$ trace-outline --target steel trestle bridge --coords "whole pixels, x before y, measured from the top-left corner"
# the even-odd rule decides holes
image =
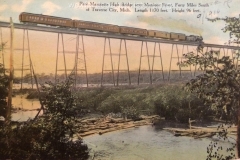
[[[100,37],[104,39],[104,51],[103,56],[101,82],[101,87],[103,84],[103,80],[104,72],[111,72],[112,82],[114,86],[119,86],[119,72],[126,72],[128,75],[127,81],[128,86],[132,84],[130,73],[128,58],[128,53],[127,49],[126,40],[136,41],[140,41],[141,43],[140,63],[139,64],[137,84],[140,84],[140,76],[141,72],[145,71],[149,72],[149,83],[153,85],[153,72],[156,71],[160,72],[162,75],[162,80],[166,79],[164,77],[162,60],[161,45],[166,44],[172,45],[169,70],[168,71],[168,82],[171,78],[171,71],[178,71],[181,77],[182,71],[187,71],[192,72],[192,69],[184,70],[179,66],[179,69],[175,70],[171,68],[173,58],[176,58],[179,63],[183,55],[184,46],[188,50],[188,46],[198,46],[200,42],[184,41],[177,41],[165,39],[152,38],[139,36],[129,35],[124,35],[116,33],[97,32],[95,31],[84,30],[68,28],[64,28],[49,26],[24,24],[14,23],[14,29],[23,29],[23,48],[17,49],[22,51],[23,57],[25,52],[27,52],[31,62],[30,50],[29,43],[28,30],[44,32],[58,33],[57,44],[57,53],[56,66],[55,77],[57,77],[58,72],[63,71],[63,72],[67,78],[67,71],[74,71],[75,81],[76,86],[77,84],[76,80],[77,78],[77,73],[80,71],[85,72],[86,84],[88,87],[88,79],[87,64],[85,56],[84,41],[84,36]],[[236,51],[240,52],[240,47],[236,46],[223,45],[202,43],[202,46],[210,49],[215,48],[219,49],[219,52],[222,48],[224,55],[228,54],[228,50],[231,50],[232,56]],[[66,51],[64,48],[64,44],[63,35],[65,34],[76,35],[76,51]],[[67,53],[75,54],[75,63],[74,68],[68,69],[66,67],[66,61],[65,57]],[[111,49],[112,48],[111,39],[120,39],[119,49],[119,53],[113,53]],[[104,70],[105,59],[106,55],[110,57],[111,70]],[[32,73],[32,66],[29,62],[29,68],[24,68],[24,58],[22,58],[22,68],[16,69],[22,72],[22,79],[23,77],[23,71],[28,70]],[[142,57],[146,57],[148,62],[148,70],[141,70]],[[120,69],[121,57],[123,56],[126,60],[126,65],[127,69],[123,70]],[[64,68],[59,70],[58,59],[61,54],[64,60]],[[148,46],[148,42],[154,43],[154,53],[149,55]],[[10,23],[0,21],[0,28],[10,28]],[[118,59],[117,69],[114,69],[113,64],[113,56],[116,56]],[[154,62],[157,57],[160,61],[160,65],[161,69],[154,69],[154,65],[156,65],[156,62]],[[83,59],[83,68],[79,68],[80,63],[79,59]],[[174,47],[178,57],[173,57]],[[144,46],[147,54],[143,56],[143,50]],[[179,45],[183,46],[182,53],[178,47]],[[106,49],[108,45],[109,50],[107,53]],[[0,40],[2,41],[2,31],[1,34]],[[152,58],[152,62],[150,64],[150,57]],[[117,72],[117,76],[113,74]],[[22,87],[22,81],[21,83],[21,89]],[[81,47],[81,50],[78,48]],[[4,57],[3,62],[4,64]],[[2,54],[3,57],[3,51]],[[196,72],[196,66],[195,69]]]

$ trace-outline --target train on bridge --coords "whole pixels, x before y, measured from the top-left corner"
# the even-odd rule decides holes
[[[202,42],[203,38],[200,36],[192,35],[186,36],[185,34],[179,33],[167,32],[155,30],[150,30],[138,28],[129,27],[125,26],[121,26],[109,24],[93,22],[89,21],[75,20],[73,20],[69,18],[65,18],[52,16],[39,14],[28,13],[26,12],[22,12],[19,16],[19,21],[23,23],[32,24],[41,24],[50,26],[54,26],[68,28],[77,29],[75,28],[86,30],[91,30],[95,31],[112,33],[129,35],[133,35],[147,37],[158,38],[174,40],[181,41],[185,41]]]

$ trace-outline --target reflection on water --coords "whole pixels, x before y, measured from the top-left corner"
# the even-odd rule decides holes
[[[161,160],[199,160],[206,159],[207,153],[207,147],[212,139],[205,138],[201,139],[195,139],[191,137],[176,137],[171,133],[161,129],[167,127],[181,127],[185,128],[188,125],[181,125],[173,123],[164,122],[157,126],[146,126],[108,133],[101,135],[94,135],[84,138],[84,142],[92,149],[90,153],[95,155],[95,160]],[[31,110],[40,108],[40,104],[38,100],[29,100],[25,99],[25,96],[18,95],[15,97],[13,97],[13,104],[14,108],[18,108]],[[12,120],[17,121],[25,121],[30,118],[34,118],[38,111],[34,110],[35,111],[20,111],[12,114]],[[228,144],[222,144],[225,146]]]
[[[28,110],[39,109],[40,107],[40,103],[38,99],[26,99],[26,96],[28,95],[16,95],[16,96],[12,98],[12,102],[13,108],[27,109]]]
[[[143,127],[136,128],[120,131],[109,133],[101,135],[95,135],[83,138],[85,142],[91,149],[91,155],[95,154],[95,160],[144,160],[199,160],[206,159],[207,153],[207,147],[212,140],[207,138],[199,139],[195,139],[191,137],[176,137],[171,133],[164,130],[155,129],[155,127],[149,126],[141,126]]]
[[[36,99],[26,99],[26,95],[16,95],[16,96],[12,98],[12,102],[13,108],[21,109],[25,110],[29,110],[28,111],[24,111],[20,110],[15,113],[12,113],[12,120],[15,121],[25,121],[29,119],[30,118],[34,118],[38,111],[35,110],[40,108],[40,102]]]
[[[12,113],[12,121],[20,121],[18,122],[24,121],[28,121],[26,120],[31,119],[35,117],[38,111],[34,110],[35,111],[19,111],[15,113]],[[42,112],[39,113],[42,114]]]

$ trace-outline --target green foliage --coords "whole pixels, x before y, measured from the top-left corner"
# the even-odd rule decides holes
[[[38,120],[38,125],[41,129],[37,145],[35,145],[37,150],[40,154],[42,158],[46,157],[52,159],[60,159],[58,158],[66,159],[77,158],[82,157],[83,159],[88,157],[87,147],[82,145],[81,139],[73,141],[73,136],[76,132],[76,118],[75,120],[76,112],[76,99],[71,90],[73,80],[69,79],[66,82],[54,84],[51,82],[46,83],[42,88],[46,95],[43,100],[44,110],[44,117],[39,119]]]
[[[212,109],[221,117],[231,124],[234,123],[238,125],[238,133],[239,131],[239,108],[240,86],[240,71],[237,66],[235,66],[233,61],[235,58],[238,62],[239,56],[239,50],[231,60],[228,56],[219,57],[219,51],[212,51],[203,53],[203,47],[199,45],[198,50],[201,54],[199,55],[191,53],[184,55],[187,60],[181,64],[184,65],[200,65],[199,69],[205,71],[205,73],[201,75],[187,83],[187,87],[192,93],[196,93],[198,97],[204,100],[206,106]],[[237,143],[228,141],[232,145],[225,150],[230,154],[225,155],[219,152],[223,150],[222,146],[218,146],[218,142],[213,142],[208,146],[207,153],[208,153],[207,160],[215,159],[222,160],[229,160],[235,158],[234,150],[237,145],[238,151],[238,158],[240,155],[240,139],[239,134],[237,138]],[[231,17],[210,19],[209,20],[213,22],[220,20],[226,21],[226,26],[222,30],[225,32],[230,32],[230,39],[228,44],[235,43],[239,44],[240,32],[240,18]],[[229,138],[227,131],[223,126],[218,135],[218,139],[221,140],[221,139],[225,140]],[[234,35],[234,37],[231,36]]]
[[[44,105],[44,114],[40,117],[35,120],[28,121],[26,124],[18,125],[15,129],[10,126],[5,126],[0,129],[0,133],[1,137],[4,137],[0,142],[1,147],[0,152],[0,158],[11,159],[77,159],[84,160],[88,158],[88,147],[84,145],[82,139],[76,135],[77,124],[75,119],[76,113],[75,111],[76,107],[76,99],[71,90],[72,84],[72,79],[69,78],[66,82],[63,82],[55,84],[48,82],[42,86],[42,89],[45,93],[45,97],[42,98],[42,102]]]
[[[203,106],[203,102],[194,95],[193,95],[189,92],[185,90],[184,90],[183,86],[173,85],[172,86],[162,87],[155,95],[154,101],[155,107],[155,111],[161,116],[165,117],[165,119],[170,120],[176,120],[182,122],[188,122],[188,118],[195,119],[202,119],[206,120],[210,114],[211,112],[208,110],[204,110],[202,106]]]
[[[81,91],[76,94],[79,96],[77,104],[79,110],[83,108],[93,109],[93,111],[100,111],[105,114],[112,113],[110,112],[116,113],[121,112],[129,118],[138,119],[139,115],[148,113],[153,114],[158,114],[170,120],[176,120],[182,122],[187,122],[188,118],[197,119],[206,119],[212,112],[203,107],[203,103],[200,99],[195,96],[184,90],[182,85],[166,85],[162,86],[155,86],[132,88],[118,88],[90,89],[85,91]]]
[[[235,159],[235,148],[236,146],[235,139],[231,138],[233,137],[228,136],[228,130],[231,126],[232,125],[227,125],[221,124],[223,125],[218,126],[217,131],[218,129],[218,133],[216,134],[218,139],[218,141],[212,141],[207,148],[207,154],[208,152],[207,159],[208,160],[212,160],[213,158],[219,160],[230,160]],[[225,143],[225,147],[223,147],[222,143]],[[226,143],[227,141],[228,145],[226,147]],[[223,154],[224,152],[229,154]]]
[[[4,116],[2,117],[6,118],[7,104],[6,98],[8,95],[9,78],[5,73],[5,69],[3,64],[1,62],[0,65],[0,116]],[[2,43],[0,46],[0,52],[2,49],[3,51],[5,46],[6,44],[7,43]]]
[[[232,40],[229,40],[229,45],[230,43],[234,43],[238,44],[240,43],[239,38],[240,40],[240,19],[235,17],[226,17],[224,18],[220,18],[208,19],[208,20],[213,22],[220,21],[224,21],[226,24],[224,28],[222,29],[224,33],[225,32],[229,32],[230,38]]]
[[[103,100],[101,104],[99,105],[98,110],[104,113],[109,113],[111,112],[116,113],[120,112],[124,114],[129,118],[131,118],[136,119],[138,116],[140,111],[146,109],[152,108],[148,102],[147,103],[148,94],[151,94],[149,93],[141,93],[142,89],[128,89],[124,90],[119,90],[109,96],[104,100]]]
[[[86,90],[81,90],[78,92],[76,94],[78,98],[77,104],[77,108],[79,111],[82,110],[86,109],[94,111],[96,111],[99,106],[102,102],[103,101],[112,94],[114,94],[116,91],[114,89],[106,88],[96,88],[98,89]]]
[[[0,116],[2,116],[6,118],[7,104],[6,98],[8,95],[8,90],[9,80],[8,76],[5,75],[5,70],[3,64],[0,64]]]
[[[122,106],[121,109],[121,113],[126,116],[126,118],[135,120],[139,119],[139,112],[135,106],[133,105],[131,106],[124,106],[126,107]]]
[[[193,53],[184,55],[187,60],[181,64],[188,65],[190,64],[199,65],[201,70],[205,70],[205,73],[198,76],[194,79],[187,83],[186,88],[190,91],[198,95],[198,97],[204,100],[206,106],[210,106],[211,109],[215,111],[221,116],[225,117],[225,119],[235,123],[237,122],[237,117],[238,99],[240,95],[240,86],[239,82],[240,78],[240,71],[234,67],[233,60],[228,57],[224,56],[223,57],[215,58],[218,56],[218,52],[212,51],[204,53],[200,49],[200,55],[194,54]]]

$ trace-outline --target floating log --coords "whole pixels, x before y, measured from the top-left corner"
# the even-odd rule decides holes
[[[193,137],[196,139],[198,138],[202,138],[211,137],[215,135],[215,133],[205,133],[205,134],[198,136]]]
[[[192,125],[191,129],[174,128],[163,128],[163,129],[174,133],[175,136],[190,136],[196,138],[198,138],[211,137],[220,132],[223,132],[223,129],[212,128],[204,127],[193,127]],[[227,129],[228,134],[235,134],[237,131],[238,130],[234,127],[232,127]]]

